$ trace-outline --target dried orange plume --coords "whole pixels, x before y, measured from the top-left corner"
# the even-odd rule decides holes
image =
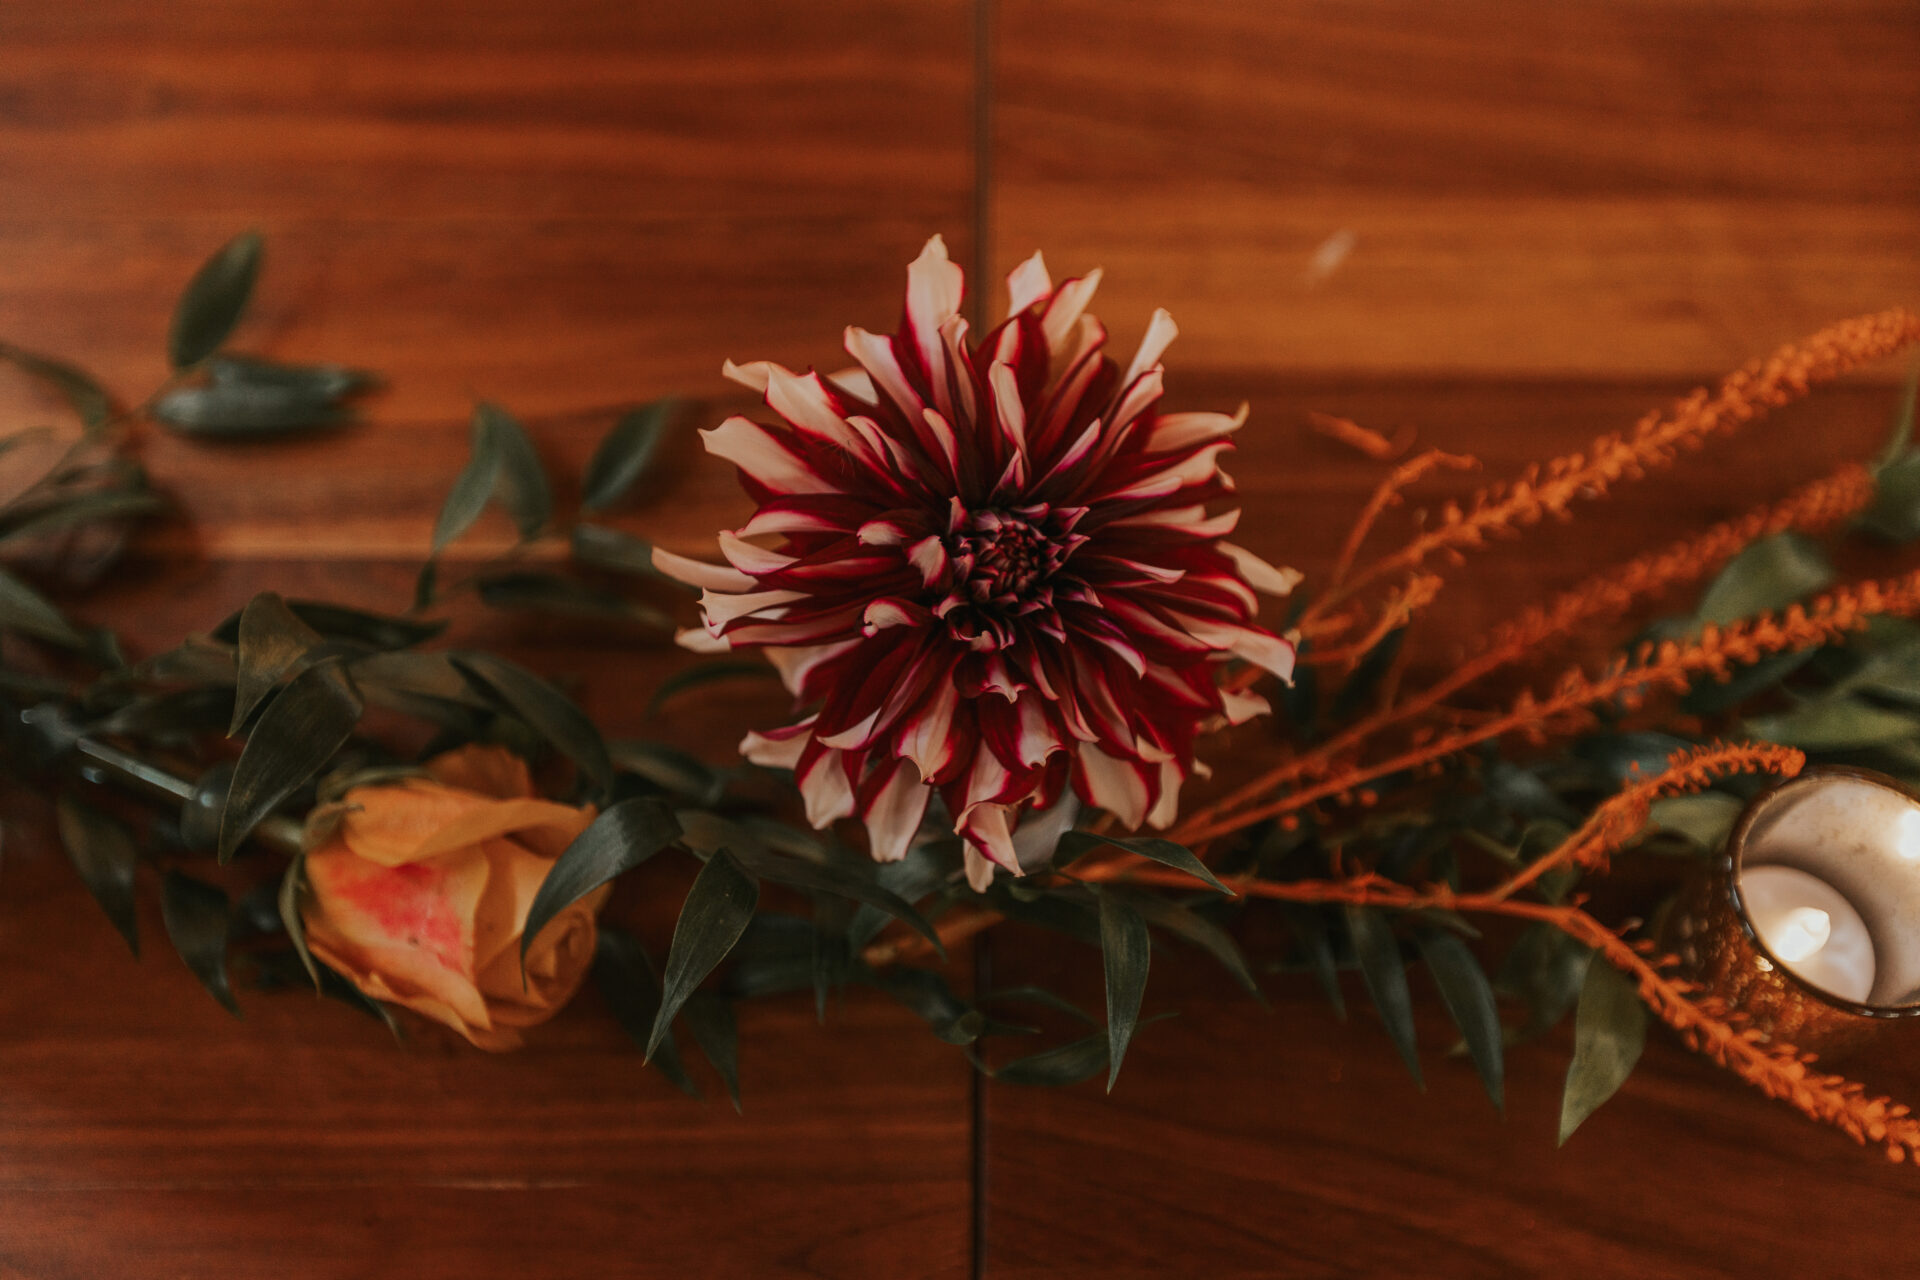
[[[1437,526],[1328,591],[1310,612],[1322,612],[1373,581],[1415,569],[1439,551],[1483,547],[1490,537],[1536,524],[1549,515],[1564,516],[1575,499],[1602,496],[1613,483],[1671,464],[1681,449],[1697,448],[1713,435],[1727,433],[1773,409],[1803,397],[1812,386],[1888,356],[1920,339],[1920,316],[1901,308],[1838,323],[1753,363],[1725,379],[1714,393],[1699,389],[1664,412],[1648,415],[1626,436],[1612,434],[1596,439],[1587,452],[1568,455],[1527,471],[1518,480],[1479,491],[1464,508],[1448,503]]]
[[[1502,900],[1531,885],[1550,872],[1568,866],[1604,872],[1610,858],[1638,836],[1646,826],[1653,802],[1664,797],[1702,790],[1724,775],[1767,771],[1783,778],[1796,776],[1805,765],[1805,754],[1797,749],[1769,744],[1713,744],[1673,752],[1660,773],[1632,783],[1600,806],[1586,822],[1556,849],[1533,862],[1489,893],[1491,900]]]
[[[1641,645],[1630,658],[1618,659],[1595,677],[1577,669],[1568,672],[1545,699],[1523,692],[1508,711],[1385,760],[1343,770],[1316,784],[1223,817],[1217,805],[1198,811],[1168,835],[1171,840],[1190,845],[1348,793],[1366,781],[1432,764],[1477,744],[1518,732],[1535,741],[1591,722],[1591,706],[1617,700],[1630,710],[1638,706],[1651,689],[1683,691],[1703,675],[1725,680],[1736,668],[1773,654],[1798,651],[1839,640],[1878,615],[1909,616],[1920,614],[1920,569],[1901,578],[1838,588],[1803,606],[1724,627],[1708,625],[1691,641]]]
[[[1318,411],[1309,411],[1307,415],[1310,424],[1316,432],[1349,446],[1377,461],[1389,461],[1401,455],[1411,443],[1413,432],[1405,429],[1391,441],[1379,433],[1347,419]]]
[[[1388,507],[1401,500],[1400,496],[1404,490],[1434,470],[1442,467],[1458,470],[1473,469],[1479,465],[1477,460],[1469,456],[1449,454],[1436,449],[1423,452],[1396,467],[1384,478],[1362,510],[1341,551],[1330,576],[1330,582],[1338,584],[1344,579],[1372,527]]]
[[[1316,666],[1356,663],[1382,641],[1388,633],[1407,624],[1412,615],[1433,602],[1444,582],[1437,574],[1416,574],[1403,588],[1389,596],[1372,628],[1357,640],[1341,647],[1306,651],[1301,660]]]
[[[1485,647],[1414,697],[1353,724],[1314,749],[1282,763],[1222,798],[1209,812],[1228,813],[1298,779],[1325,774],[1335,759],[1386,729],[1425,714],[1467,686],[1504,667],[1536,653],[1542,646],[1595,622],[1622,616],[1636,603],[1714,571],[1757,538],[1793,529],[1816,534],[1833,528],[1864,509],[1873,499],[1876,485],[1866,467],[1851,463],[1783,500],[1718,525],[1697,536],[1591,578],[1544,607],[1534,606],[1494,628]],[[1252,684],[1261,672],[1250,668],[1243,683]]]

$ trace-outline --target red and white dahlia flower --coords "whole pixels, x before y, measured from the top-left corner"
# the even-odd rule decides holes
[[[1010,274],[1010,316],[975,345],[961,316],[964,277],[936,236],[909,268],[904,324],[892,338],[849,327],[845,347],[862,368],[828,379],[761,362],[725,372],[763,395],[777,426],[735,416],[703,434],[708,451],[732,462],[759,511],[743,528],[719,535],[726,567],[656,551],[660,569],[701,589],[706,632],[682,636],[693,647],[764,647],[807,716],[742,742],[742,754],[760,764],[792,768],[815,827],[858,813],[878,860],[904,857],[936,790],[964,840],[970,882],[984,889],[996,866],[1020,873],[1012,836],[1022,814],[1052,809],[1068,788],[1131,827],[1171,823],[1203,729],[1268,711],[1263,698],[1220,688],[1214,667],[1235,655],[1289,679],[1294,643],[1254,624],[1257,591],[1284,596],[1299,578],[1226,541],[1239,511],[1207,512],[1233,485],[1217,464],[1245,414],[1161,413],[1162,353],[1177,332],[1166,311],[1155,312],[1139,351],[1124,372],[1102,353],[1106,330],[1086,310],[1100,273],[1053,285],[1038,253]]]

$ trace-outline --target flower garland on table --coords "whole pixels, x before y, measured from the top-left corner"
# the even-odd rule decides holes
[[[1246,414],[1162,412],[1162,357],[1176,330],[1162,311],[1123,370],[1088,308],[1099,273],[1054,284],[1038,255],[1011,274],[1006,318],[975,341],[963,316],[963,278],[936,237],[911,266],[901,332],[846,331],[855,369],[825,377],[764,362],[725,370],[763,398],[773,422],[734,416],[702,434],[759,506],[749,524],[720,536],[721,565],[666,553],[602,523],[576,524],[570,569],[528,571],[516,556],[554,522],[553,489],[521,423],[494,404],[475,411],[472,456],[447,497],[411,614],[388,616],[265,593],[208,633],[133,665],[0,579],[0,627],[80,649],[104,669],[96,678],[9,664],[11,767],[63,780],[62,841],[107,915],[137,944],[132,899],[155,869],[172,943],[224,1004],[237,965],[266,985],[301,979],[384,1017],[403,1005],[487,1048],[509,1048],[565,1002],[589,971],[655,1067],[694,1091],[675,1033],[688,1035],[738,1101],[734,1005],[755,995],[866,984],[899,1000],[999,1080],[1057,1084],[1117,1074],[1137,1028],[1155,932],[1201,946],[1244,986],[1259,989],[1229,926],[1241,910],[1281,910],[1297,958],[1339,1000],[1338,969],[1357,968],[1406,1064],[1418,1075],[1406,968],[1430,968],[1491,1097],[1503,1095],[1505,1043],[1578,1013],[1561,1138],[1620,1087],[1652,1016],[1765,1092],[1900,1159],[1920,1153],[1920,1122],[1748,1025],[1653,948],[1590,913],[1578,884],[1636,848],[1710,850],[1758,778],[1837,758],[1920,779],[1920,751],[1884,725],[1920,707],[1920,576],[1838,585],[1821,541],[1920,536],[1920,454],[1910,448],[1912,397],[1888,454],[1612,570],[1495,628],[1475,653],[1424,688],[1398,687],[1400,643],[1446,584],[1435,568],[1595,498],[1920,337],[1920,317],[1895,311],[1836,325],[1581,451],[1483,489],[1393,550],[1362,563],[1373,532],[1423,479],[1473,460],[1430,449],[1393,464],[1358,518],[1327,580],[1302,599],[1300,577],[1226,540],[1238,519],[1221,461]],[[767,669],[742,659],[759,650],[795,698],[796,720],[745,736],[746,767],[713,768],[664,742],[610,739],[545,677],[481,649],[438,647],[451,601],[602,617],[657,635],[670,625],[662,579],[699,587],[703,625],[679,633],[689,648],[734,651],[669,682],[655,698]],[[0,348],[66,396],[92,431],[138,421],[219,436],[333,424],[370,378],[332,365],[283,365],[225,351],[260,269],[258,238],[240,237],[195,276],[174,319],[169,384],[127,414],[73,366]],[[1038,989],[967,1000],[940,973],[944,948],[1005,919],[1062,931],[1099,949],[1108,989],[1104,1021]],[[1712,578],[1692,615],[1657,621],[1610,662],[1486,710],[1460,711],[1459,695],[1687,585]],[[660,965],[640,937],[599,919],[612,880],[666,853],[689,858],[694,877]],[[607,510],[648,468],[679,413],[661,403],[622,416],[582,477],[590,510]],[[1290,737],[1259,775],[1196,806],[1208,734],[1268,712],[1277,699]],[[436,561],[494,501],[515,521],[522,547],[449,587]],[[1036,1000],[1086,1020],[1088,1035],[1010,1059],[992,1046],[1025,1032],[998,1016],[1007,1000]],[[0,512],[3,527],[126,520],[149,505],[120,490]],[[144,849],[103,792],[70,780],[119,781],[178,810]],[[1449,922],[1477,912],[1525,926],[1495,980]],[[198,865],[245,851],[269,871],[237,902]],[[1406,448],[1355,423],[1318,417],[1316,427],[1386,463]],[[362,725],[369,707],[422,722],[434,741],[418,752]],[[1284,624],[1257,622],[1262,597],[1289,599]]]

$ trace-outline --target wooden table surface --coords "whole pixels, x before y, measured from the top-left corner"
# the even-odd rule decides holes
[[[1098,310],[1125,349],[1160,305],[1181,322],[1167,382],[1176,407],[1253,406],[1235,465],[1255,550],[1310,571],[1324,569],[1378,468],[1306,429],[1315,408],[1479,455],[1494,476],[1627,424],[1664,398],[1835,318],[1920,299],[1920,11],[1908,0],[1384,4],[1043,0],[710,0],[697,6],[604,1],[9,0],[0,25],[0,338],[78,358],[129,397],[159,381],[170,301],[200,258],[244,226],[267,233],[270,265],[240,345],[282,358],[343,360],[389,376],[367,424],[329,437],[233,447],[147,434],[141,456],[185,511],[80,611],[120,622],[143,652],[207,626],[263,586],[401,606],[479,395],[519,410],[558,473],[574,476],[616,406],[676,392],[719,414],[723,357],[834,367],[842,326],[892,324],[908,259],[933,231],[992,281],[1036,247],[1059,272],[1107,268]],[[686,1100],[642,1066],[591,992],[512,1057],[422,1037],[401,1051],[372,1022],[291,996],[250,996],[232,1021],[161,946],[133,962],[55,851],[41,798],[9,793],[0,920],[0,1277],[825,1276],[1909,1276],[1920,1267],[1920,1175],[1804,1121],[1657,1035],[1626,1090],[1556,1152],[1566,1033],[1513,1052],[1506,1117],[1493,1113],[1422,990],[1429,1088],[1416,1091],[1369,1015],[1340,1024],[1305,985],[1275,975],[1265,1013],[1194,964],[1159,962],[1148,1008],[1182,1014],[1141,1034],[1115,1093],[983,1087],[960,1056],[892,1006],[852,997],[820,1027],[807,1000],[754,1002],[742,1023],[746,1114]],[[1456,576],[1420,639],[1430,663],[1522,602],[1878,446],[1900,370],[1883,367]],[[466,633],[580,678],[588,707],[616,728],[643,729],[649,688],[687,660],[633,635],[471,619]],[[690,553],[745,509],[726,469],[680,442],[667,479],[624,523]],[[1010,930],[968,957],[997,985],[1038,979],[1097,1000],[1097,957]],[[713,755],[775,704],[718,693],[687,698],[669,731]],[[1875,1086],[1920,1099],[1920,1040],[1897,1035],[1856,1067]]]

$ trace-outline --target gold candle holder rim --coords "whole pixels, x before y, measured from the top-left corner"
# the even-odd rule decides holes
[[[1770,950],[1749,917],[1739,889],[1743,855],[1751,828],[1781,793],[1822,778],[1854,780],[1895,792],[1920,810],[1920,791],[1878,771],[1852,765],[1819,765],[1807,767],[1794,776],[1772,784],[1749,801],[1730,830],[1718,860],[1718,869],[1724,877],[1734,916],[1756,953],[1768,962],[1789,983],[1820,1003],[1863,1017],[1886,1020],[1920,1016],[1920,1002],[1904,1005],[1871,1004],[1842,997],[1805,979]]]

